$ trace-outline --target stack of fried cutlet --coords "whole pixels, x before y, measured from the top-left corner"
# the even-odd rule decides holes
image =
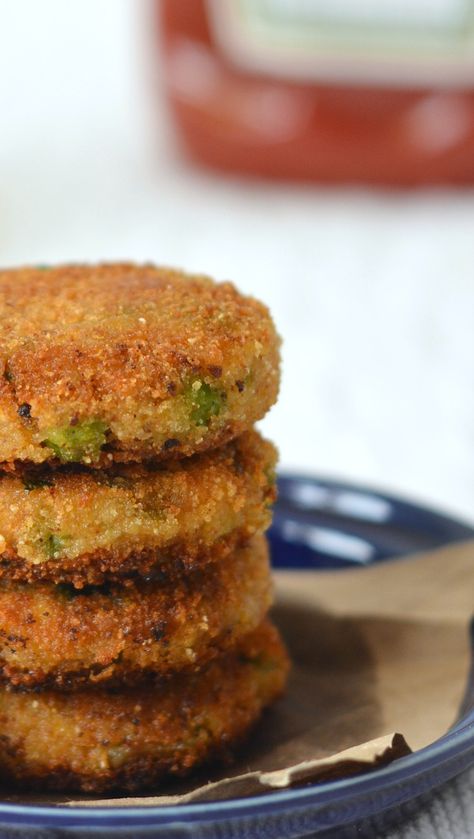
[[[73,791],[150,790],[164,777],[182,774],[225,753],[244,736],[264,708],[283,690],[289,664],[282,643],[266,616],[272,597],[265,532],[274,495],[275,449],[252,428],[276,399],[278,388],[278,339],[267,309],[255,300],[240,295],[233,286],[150,266],[119,265],[67,266],[0,271],[0,335],[3,369],[0,386],[0,762],[0,779],[28,788]]]

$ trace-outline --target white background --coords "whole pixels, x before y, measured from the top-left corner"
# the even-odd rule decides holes
[[[278,442],[283,466],[355,480],[401,493],[474,521],[474,192],[370,193],[234,182],[193,169],[180,159],[153,74],[151,16],[148,0],[0,0],[0,260],[1,264],[127,258],[158,261],[234,280],[242,289],[263,298],[271,307],[284,340],[284,374],[280,402],[264,423],[265,431]]]

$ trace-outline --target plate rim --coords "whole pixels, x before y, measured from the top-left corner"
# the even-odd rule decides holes
[[[406,782],[421,775],[430,768],[443,766],[453,757],[460,759],[465,752],[472,751],[474,747],[474,708],[440,738],[433,743],[380,769],[375,773],[368,772],[357,776],[313,784],[300,788],[273,790],[257,795],[219,801],[192,802],[188,804],[163,805],[79,806],[18,803],[0,800],[0,817],[5,824],[52,826],[101,828],[114,825],[131,827],[195,821],[211,823],[224,818],[231,819],[246,816],[260,816],[270,809],[273,813],[287,809],[312,805],[331,805],[368,791],[373,794],[390,784]],[[462,519],[395,494],[350,480],[346,481],[308,473],[285,470],[278,473],[278,479],[312,482],[336,489],[367,493],[383,499],[396,506],[402,506],[446,525],[458,533],[464,532],[466,538],[474,538],[474,526]]]

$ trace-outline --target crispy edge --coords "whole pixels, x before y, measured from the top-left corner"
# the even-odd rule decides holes
[[[168,478],[175,473],[185,479],[185,492],[190,498],[198,488],[203,493],[202,478],[203,470],[209,481],[215,480],[214,475],[234,481],[234,499],[241,495],[245,503],[239,514],[241,522],[229,532],[218,535],[219,519],[215,513],[216,539],[211,543],[204,543],[191,532],[166,544],[130,549],[123,545],[105,547],[71,557],[61,556],[38,562],[20,556],[15,546],[8,546],[0,554],[0,579],[29,582],[71,583],[78,588],[88,585],[101,585],[107,580],[118,580],[137,575],[144,577],[153,576],[175,579],[182,574],[224,557],[247,540],[267,528],[271,522],[270,508],[276,498],[276,486],[273,477],[277,455],[275,447],[253,430],[245,433],[231,443],[214,451],[191,457],[183,463],[172,463],[158,469],[164,469]],[[81,487],[74,486],[68,494],[68,479],[79,480],[88,476],[87,470],[74,474],[74,468],[59,473],[41,470],[34,474],[40,478],[49,475],[58,485],[53,487],[61,504],[81,505]],[[129,468],[134,472],[134,466],[120,468],[117,476],[126,476]],[[50,487],[34,491],[49,493]],[[213,491],[206,485],[205,492]]]
[[[0,577],[13,581],[33,583],[41,582],[68,583],[79,589],[89,585],[99,586],[107,582],[124,582],[128,578],[160,579],[164,582],[178,581],[184,574],[203,568],[214,561],[222,561],[234,550],[245,543],[249,537],[246,528],[233,530],[205,549],[192,547],[188,542],[177,542],[167,550],[149,549],[131,552],[128,556],[116,555],[104,549],[60,562],[49,560],[36,566],[12,554],[11,558],[3,554],[0,560]]]
[[[50,584],[35,586],[10,586],[0,591],[0,681],[17,690],[57,689],[67,691],[89,686],[131,685],[170,678],[177,670],[198,670],[225,650],[233,648],[242,636],[252,631],[263,619],[271,604],[272,594],[268,546],[264,537],[257,537],[220,563],[213,563],[204,572],[198,571],[168,585],[129,581],[129,586],[107,586],[105,594],[99,589],[89,593],[72,595]],[[31,657],[39,645],[42,652],[41,664],[31,667]],[[21,666],[26,657],[29,663]],[[6,647],[10,654],[5,658]]]
[[[41,761],[31,759],[28,753],[28,737],[35,737],[31,703],[27,694],[3,694],[0,713],[3,732],[0,736],[0,778],[7,786],[27,790],[99,793],[157,791],[157,785],[172,777],[185,777],[197,768],[229,760],[232,753],[245,739],[265,708],[281,695],[286,683],[289,667],[288,656],[276,628],[266,622],[231,654],[215,661],[207,669],[189,679],[181,678],[151,699],[149,692],[96,693],[56,694],[37,694],[35,713],[46,707],[51,732],[43,720],[41,734],[43,740],[57,742],[57,724],[61,730],[60,744],[65,748],[64,757],[54,759],[47,749],[41,750]],[[95,747],[103,751],[117,738],[124,717],[128,720],[146,708],[148,717],[147,733],[139,725],[134,743],[127,739],[129,752],[133,744],[134,754],[121,765],[111,765],[106,756],[102,758],[95,753]],[[68,742],[73,728],[87,729],[87,743],[83,743],[85,761],[77,755],[72,766]],[[150,746],[149,735],[157,745],[156,753],[141,753],[142,745]],[[159,731],[160,718],[163,713],[170,722]],[[21,736],[22,714],[25,714],[25,735]],[[86,768],[87,762],[96,760],[94,767]],[[61,716],[61,707],[67,708],[66,716]],[[48,702],[54,707],[49,715]]]
[[[43,295],[47,331],[36,309],[32,326],[25,316],[25,335],[4,340],[4,375],[0,381],[0,407],[3,411],[2,422],[11,424],[10,438],[17,441],[9,456],[7,440],[3,440],[3,468],[14,469],[17,461],[58,462],[35,431],[38,422],[43,431],[70,423],[94,419],[107,426],[106,450],[83,461],[104,468],[116,462],[155,457],[161,459],[184,457],[222,444],[262,417],[277,398],[279,382],[279,339],[267,308],[257,300],[241,294],[231,283],[216,283],[209,278],[148,265],[115,264],[91,266],[58,266],[45,273],[61,290],[66,282],[73,293],[73,310],[77,309],[77,283],[87,298],[88,283],[102,312],[108,300],[121,302],[107,327],[107,320],[66,322],[59,334],[56,330],[57,316],[50,325],[51,296],[44,272],[29,268],[0,272],[0,287],[12,306],[24,304],[38,288]],[[190,423],[177,449],[166,446],[175,435],[166,420],[156,439],[145,433],[158,407],[173,401],[190,375],[210,385],[221,379],[232,394],[235,408],[212,421],[209,428],[196,429]],[[169,308],[169,317],[147,327],[147,317],[138,317],[140,305],[158,307],[162,304]],[[112,325],[119,312],[130,307],[138,309],[133,323]],[[127,432],[146,402],[149,408],[146,419],[135,432]],[[117,423],[116,408],[118,400],[127,405],[129,422]],[[242,387],[247,374],[256,375],[255,387]],[[209,341],[209,314],[219,326]],[[173,331],[173,311],[179,320],[178,332]],[[26,404],[31,411],[25,417],[21,412]]]

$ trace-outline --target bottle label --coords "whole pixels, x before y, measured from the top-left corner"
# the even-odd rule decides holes
[[[233,62],[248,71],[294,80],[351,84],[378,84],[414,87],[428,85],[473,87],[474,81],[474,0],[207,0],[211,26],[218,43]]]

